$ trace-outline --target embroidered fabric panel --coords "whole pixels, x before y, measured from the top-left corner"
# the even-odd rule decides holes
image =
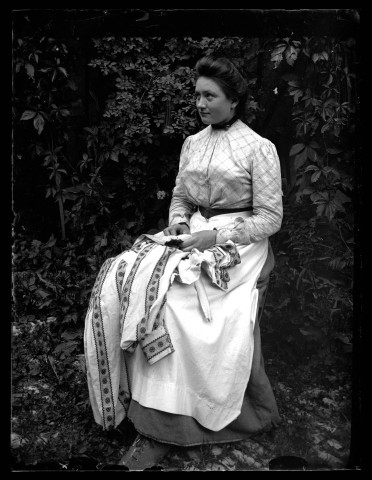
[[[118,400],[122,405],[127,415],[128,410],[131,397],[130,381],[124,352],[122,352],[123,376],[122,383],[119,384]],[[122,298],[123,294],[123,283],[126,270],[128,264],[123,258],[119,263],[116,270],[116,283],[119,301],[121,303]]]
[[[136,253],[138,253],[144,246],[152,243],[153,242],[144,235],[142,235],[136,239],[134,243],[130,249]]]
[[[175,250],[172,248],[166,247],[161,257],[154,267],[154,269],[148,282],[146,290],[145,307],[145,314],[137,328],[137,342],[143,339],[148,331],[154,329],[158,328],[158,326],[163,324],[163,317],[160,309],[157,315],[153,326],[149,326],[147,323],[148,318],[151,308],[158,297],[159,284],[160,280],[164,273],[167,262],[171,254]]]
[[[103,423],[103,428],[109,430],[115,426],[115,405],[111,381],[107,350],[100,303],[100,293],[107,274],[115,258],[109,258],[104,262],[96,279],[91,298],[92,306],[92,328],[94,337],[101,390],[102,413]]]
[[[155,265],[149,279],[147,281],[144,314],[136,328],[136,341],[126,348],[127,352],[132,353],[139,343],[149,363],[154,363],[155,356],[160,359],[174,351],[164,320],[164,309],[166,301],[166,296],[163,300],[154,322],[152,326],[149,323],[149,314],[154,303],[158,298],[159,282],[163,275],[170,256],[176,249],[173,247],[163,247],[164,251],[162,255]],[[140,262],[144,260],[146,256],[157,244],[148,239],[144,239],[143,242],[136,244],[136,251],[138,255],[135,261],[129,276],[124,286],[124,296],[121,305],[121,325],[124,325],[125,320],[128,309],[129,300],[135,274],[137,273]]]
[[[169,333],[166,329],[165,324],[155,329],[154,331],[147,335],[145,339],[141,342],[141,346],[142,350],[145,355],[147,360],[150,365],[170,354],[174,352],[174,348],[171,341]]]
[[[143,314],[135,328],[135,339],[124,350],[131,354],[139,343],[147,361],[152,364],[175,351],[165,323],[166,291],[170,286],[174,277],[178,271],[177,266],[171,268],[172,272],[168,269],[168,285],[165,290],[163,285],[163,298],[155,317],[150,321],[150,314],[155,302],[159,300],[159,290],[160,280],[164,281],[167,264],[173,253],[183,254],[177,248],[159,245],[147,239],[135,244],[135,250],[137,254],[127,278],[125,279],[128,264],[123,258],[117,263],[115,273],[115,282],[120,308],[120,327],[122,332],[129,309],[138,308],[136,303],[129,308],[130,302],[144,301],[143,308]],[[100,303],[100,294],[105,277],[115,259],[109,259],[103,265],[96,280],[92,293],[93,327],[97,349],[97,361],[100,366],[100,382],[102,386],[102,402],[106,412],[104,420],[107,425],[114,421],[115,414],[110,379]],[[221,245],[216,245],[204,254],[198,251],[191,253],[199,266],[194,281],[196,281],[202,267],[206,271],[212,282],[221,289],[226,290],[230,279],[227,269],[240,263],[240,257],[236,246],[231,242]],[[144,299],[138,296],[138,284],[136,288],[137,296],[132,298],[132,288],[139,270],[141,263],[145,261],[154,248],[163,249],[147,278],[141,278],[140,282],[143,286]],[[125,362],[125,355],[123,351],[123,367],[126,373],[119,387],[119,400],[126,411],[130,400],[130,385]],[[189,262],[190,258],[181,256],[179,261]]]
[[[140,333],[138,336],[142,349],[149,363],[152,364],[169,354],[173,353],[174,349],[164,320],[164,309],[166,302],[166,294],[164,297],[160,308],[157,314],[150,333],[145,334],[151,326],[146,324],[152,306],[158,297],[159,282],[164,273],[167,262],[170,256],[176,249],[172,247],[165,247],[165,251],[155,267],[149,282],[146,293],[145,316],[141,321],[142,324],[137,327]]]
[[[129,373],[126,362],[128,352],[133,351],[139,343],[147,361],[150,365],[175,352],[165,321],[166,294],[176,274],[179,263],[188,256],[177,248],[160,245],[147,239],[135,245],[136,255],[129,272],[128,267],[129,258],[124,255],[106,260],[99,271],[93,287],[87,314],[87,318],[92,334],[99,386],[97,402],[104,430],[110,430],[127,415],[131,399],[131,389]],[[105,332],[105,322],[110,321],[101,305],[101,300],[108,294],[114,293],[113,302],[116,294],[118,310],[118,327],[124,325],[130,303],[129,314],[136,313],[139,300],[143,302],[141,309],[144,313],[141,321],[133,330],[133,338],[138,337],[129,349],[120,351],[120,363],[119,376],[114,378],[110,366],[109,348],[110,337]],[[223,245],[214,247],[215,262],[210,262],[209,269],[213,271],[213,265],[223,271],[241,260],[235,251],[235,244],[230,246]],[[136,296],[131,295],[131,290],[136,280]],[[149,262],[144,269],[138,269],[145,260]],[[221,287],[227,286],[227,282],[220,282]],[[148,258],[155,248],[160,249]],[[208,263],[214,252],[209,252]],[[202,261],[199,261],[199,275]]]
[[[226,290],[228,286],[228,281],[231,279],[225,269],[220,268],[222,267],[217,266],[215,269],[215,279],[213,279],[218,286],[223,289]],[[216,262],[216,265],[218,265],[220,258],[221,260],[222,254],[217,250],[213,251]]]
[[[185,263],[185,271],[191,271],[196,285],[200,282],[199,301],[208,319],[215,320],[208,313],[208,296],[201,280],[208,283],[209,279],[200,269],[205,268],[212,272],[218,268],[229,273],[229,266],[233,266],[241,260],[234,250],[235,246],[218,245],[206,252],[197,252],[198,258],[195,269],[190,267],[188,255],[178,249],[167,250],[163,245],[156,245],[156,250],[149,250],[136,273],[131,300],[122,337],[120,329],[120,304],[127,278],[138,255],[131,252],[124,252],[117,257],[107,260],[100,270],[93,288],[90,304],[90,311],[86,321],[86,328],[84,337],[88,370],[88,387],[95,420],[106,430],[116,427],[127,415],[132,392],[137,391],[137,378],[145,377],[146,368],[138,369],[145,361],[134,367],[134,378],[128,375],[130,354],[125,350],[125,339],[136,339],[136,328],[145,311],[152,307],[150,314],[150,321],[154,329],[146,335],[136,353],[141,355],[144,351],[146,363],[151,364],[162,359],[172,351],[171,342],[179,341],[178,335],[170,339],[165,327],[167,317],[160,312],[167,312],[167,293],[176,276],[181,263]],[[250,265],[236,270],[237,278],[234,271],[230,271],[231,279],[240,283],[251,271]],[[172,309],[184,304],[182,298],[172,297]],[[197,328],[199,320],[204,322],[204,317],[197,312],[197,323],[186,331],[192,335],[192,329]],[[266,253],[259,245],[251,247],[260,255]],[[194,372],[192,362],[195,355],[191,355],[190,372]],[[148,245],[137,246],[139,254]],[[243,299],[242,314],[245,319],[245,299]],[[176,349],[182,351],[182,344],[175,343]],[[221,287],[215,286],[217,301],[219,301],[218,291]],[[197,349],[204,352],[206,360],[211,357],[202,349]],[[175,317],[175,323],[186,317]],[[198,387],[195,390],[196,394],[204,389]],[[157,283],[149,285],[150,278]],[[148,391],[149,397],[153,393],[151,387]],[[154,408],[162,404],[162,398]],[[210,413],[207,404],[206,415]],[[179,378],[181,388],[183,379]],[[258,262],[252,262],[252,267]]]
[[[145,258],[147,253],[157,246],[154,243],[147,244],[147,242],[143,242],[145,244],[137,246],[140,247],[137,252],[138,254],[126,281],[123,290],[123,295],[121,299],[120,310],[120,323],[122,329],[123,325],[130,301],[130,295],[133,281],[141,262]],[[134,351],[136,344],[134,344],[132,348],[129,348],[129,351]]]
[[[124,277],[126,271],[127,263],[123,258],[119,263],[116,272],[116,283],[119,300],[120,304],[122,299],[123,294],[122,290]]]
[[[216,284],[220,288],[227,291],[230,278],[227,269],[241,263],[241,259],[236,246],[233,242],[229,241],[225,244],[217,244],[211,249],[215,262],[216,263],[212,267],[206,263],[201,264],[203,268],[211,279],[212,283]]]

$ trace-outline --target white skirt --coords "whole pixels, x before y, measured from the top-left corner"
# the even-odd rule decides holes
[[[129,271],[137,255],[130,251],[122,253],[112,261],[101,281],[99,299],[101,311],[101,337],[94,330],[94,311],[90,308],[87,313],[84,339],[88,374],[88,383],[90,398],[95,420],[105,428],[116,426],[124,419],[131,397],[142,406],[171,413],[191,416],[203,426],[218,432],[240,415],[244,394],[250,375],[253,353],[253,332],[256,315],[258,295],[256,284],[267,256],[268,239],[248,245],[237,245],[241,263],[228,269],[230,280],[226,292],[212,284],[206,273],[202,271],[199,284],[199,294],[193,283],[189,285],[173,281],[167,293],[164,321],[175,351],[151,365],[139,346],[131,353],[125,352],[120,346],[123,330],[120,324],[116,277],[117,269],[124,258]],[[235,217],[248,217],[252,212],[241,212],[237,214],[223,214],[206,219],[197,211],[191,218],[191,232],[214,229],[233,224]],[[206,321],[205,314],[200,302],[200,281],[209,305],[210,321]],[[98,354],[99,349],[104,356]]]

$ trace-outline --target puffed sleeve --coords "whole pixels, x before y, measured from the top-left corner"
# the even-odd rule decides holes
[[[233,228],[223,228],[217,231],[216,243],[223,243],[229,239],[236,243],[244,244],[248,244],[256,242],[272,235],[280,229],[283,215],[281,172],[279,158],[274,144],[267,139],[263,139],[252,153],[252,197],[253,215],[247,219],[239,218]]]
[[[173,191],[169,212],[169,226],[178,223],[185,223],[189,224],[190,217],[195,210],[195,206],[188,198],[185,191],[184,191],[181,179],[182,172],[186,165],[188,160],[188,155],[190,148],[190,137],[187,137],[184,142],[181,150],[180,159],[179,170]]]

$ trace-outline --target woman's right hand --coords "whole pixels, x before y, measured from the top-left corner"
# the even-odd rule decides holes
[[[175,224],[168,227],[163,230],[164,235],[168,236],[171,235],[190,234],[190,228],[185,224]]]

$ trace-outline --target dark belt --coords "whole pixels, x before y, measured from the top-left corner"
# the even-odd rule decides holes
[[[208,219],[214,216],[222,214],[235,213],[247,211],[252,211],[253,207],[252,206],[233,209],[219,209],[206,207],[198,206],[199,210],[202,216]]]

